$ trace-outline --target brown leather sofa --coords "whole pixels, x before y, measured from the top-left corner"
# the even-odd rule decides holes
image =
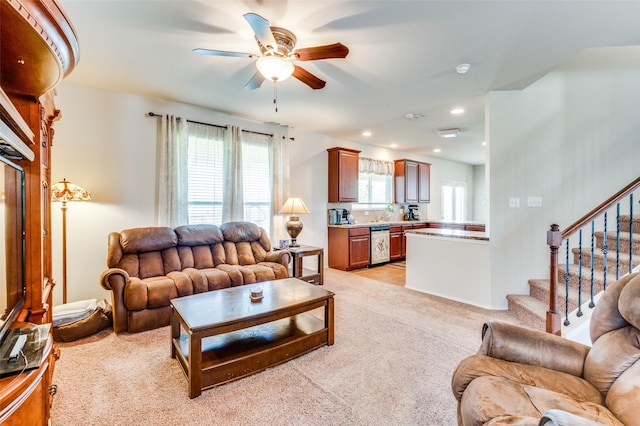
[[[290,253],[286,250],[272,251],[271,244],[266,232],[255,224],[244,222],[230,222],[220,226],[210,225],[195,225],[181,226],[174,229],[167,227],[150,227],[129,229],[109,234],[108,241],[107,270],[101,274],[100,281],[103,288],[111,291],[114,332],[137,332],[165,326],[170,323],[170,301],[174,298],[218,289],[289,277]]]
[[[483,328],[483,339],[479,352],[461,361],[453,375],[452,390],[458,402],[458,424],[467,426],[508,424],[527,425],[640,425],[640,322],[640,272],[622,278],[609,286],[594,309],[590,326],[591,347],[540,331],[497,322],[487,322]]]

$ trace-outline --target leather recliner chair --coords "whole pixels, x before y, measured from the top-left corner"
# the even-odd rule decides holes
[[[483,327],[482,343],[479,352],[461,361],[452,376],[452,390],[458,402],[458,424],[463,426],[508,424],[527,425],[640,425],[640,311],[640,272],[623,277],[609,286],[594,309],[590,326],[591,347],[552,334],[504,323],[489,321]]]

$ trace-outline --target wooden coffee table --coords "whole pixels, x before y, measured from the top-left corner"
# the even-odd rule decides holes
[[[334,344],[334,293],[295,278],[277,280],[213,291],[173,299],[171,303],[171,357],[176,358],[188,379],[190,399],[199,396],[202,390],[250,375],[294,358],[323,346]],[[251,290],[257,287],[263,288],[263,300],[254,303],[250,298]]]

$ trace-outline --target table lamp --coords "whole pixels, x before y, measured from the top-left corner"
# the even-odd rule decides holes
[[[306,206],[301,198],[291,197],[285,203],[280,210],[279,213],[284,214],[289,214],[290,218],[286,223],[286,229],[291,238],[290,247],[300,247],[296,240],[297,237],[303,229],[303,224],[299,219],[298,214],[306,214],[310,213]]]

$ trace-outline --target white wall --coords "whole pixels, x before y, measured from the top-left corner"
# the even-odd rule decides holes
[[[495,92],[488,95],[487,129],[489,146],[488,174],[490,194],[491,266],[495,305],[508,293],[528,293],[527,280],[531,278],[547,278],[549,254],[545,233],[554,222],[563,229],[637,177],[640,169],[640,123],[637,113],[640,109],[640,75],[636,69],[619,69],[612,71],[588,71],[554,72],[522,91]],[[526,203],[527,196],[542,196],[543,208],[527,208]],[[508,208],[509,197],[520,197],[520,208]]]
[[[93,201],[85,203],[70,203],[68,211],[68,301],[111,297],[99,285],[99,274],[106,269],[107,237],[109,233],[132,227],[156,225],[155,203],[157,191],[156,183],[158,118],[149,118],[144,115],[149,112],[174,114],[193,120],[222,125],[236,124],[245,129],[265,132],[284,131],[277,126],[264,124],[193,106],[92,88],[64,82],[57,89],[56,105],[62,112],[62,119],[56,123],[52,163],[52,181],[65,179],[91,190]],[[439,182],[443,179],[466,181],[469,189],[474,187],[472,166],[436,158],[420,156],[329,137],[324,135],[290,129],[289,136],[296,138],[290,145],[290,194],[302,197],[312,214],[301,216],[304,228],[299,238],[301,243],[327,247],[327,148],[338,146],[362,150],[362,155],[383,160],[410,158],[431,163],[432,201],[427,208],[429,218],[439,218],[440,212]],[[52,224],[54,251],[54,278],[58,284],[54,291],[54,304],[61,304],[61,222],[60,209],[54,204],[52,211]]]

